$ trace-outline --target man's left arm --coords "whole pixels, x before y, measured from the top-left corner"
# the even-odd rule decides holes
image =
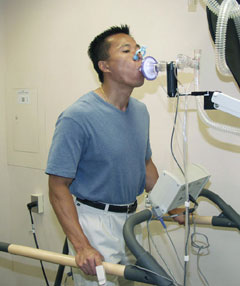
[[[158,173],[157,169],[151,158],[150,159],[146,161],[146,179],[145,188],[146,192],[147,192],[151,191],[153,187],[157,181],[159,176]]]

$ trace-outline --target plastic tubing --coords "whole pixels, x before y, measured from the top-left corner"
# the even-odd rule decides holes
[[[240,136],[240,128],[236,128],[232,127],[222,124],[217,123],[212,121],[204,111],[202,107],[202,104],[198,96],[197,98],[196,96],[197,106],[198,113],[203,122],[208,126],[220,131],[236,135]]]
[[[238,35],[239,41],[240,39],[240,6],[237,2],[236,0],[229,0],[230,5],[232,6],[231,9],[229,16],[231,18],[234,20]],[[220,14],[219,13],[220,7],[219,3],[215,0],[203,0],[210,10],[216,15]]]
[[[199,97],[196,97],[196,98],[198,113],[202,121],[208,126],[220,131],[236,135],[240,135],[240,128],[236,128],[214,122],[209,118],[207,114],[202,107],[203,105]],[[240,17],[240,14],[239,10],[240,12],[239,6],[235,0],[231,1],[233,0],[227,1],[225,0],[224,6],[222,6],[223,14],[226,13],[226,4],[228,9],[228,10],[227,21],[226,18],[227,17],[221,16],[221,21],[222,21],[223,18],[223,24],[220,25],[226,25],[228,19],[231,15],[234,16],[234,21],[236,20],[238,27],[237,29],[238,33],[238,38],[240,34],[240,18],[236,16],[238,12]],[[218,15],[220,11],[220,6],[217,1],[213,0],[204,0],[205,2],[208,6],[211,11]],[[225,48],[223,53],[223,51],[220,52],[221,56],[221,59],[217,62],[222,66],[221,60],[225,62]],[[221,40],[225,41],[226,34],[222,38],[221,36]],[[223,45],[219,44],[221,49],[223,48]],[[198,86],[195,86],[195,90],[198,90]],[[218,28],[218,34],[220,29],[221,28]],[[197,72],[199,73],[199,70]],[[221,29],[223,28],[222,26]]]
[[[231,12],[235,6],[235,0],[224,0],[221,5],[219,11],[216,28],[215,46],[216,54],[216,64],[219,71],[221,73],[224,75],[232,75],[226,63],[225,58],[226,37],[227,29],[227,24],[230,17]],[[240,26],[238,30],[240,34]]]
[[[230,0],[224,0],[221,5],[219,11],[216,27],[215,44],[215,57],[217,67],[220,73],[227,76],[231,76],[231,73],[226,63],[225,58],[226,37],[228,19],[229,19],[232,6],[231,3],[233,2]]]
[[[204,1],[208,7],[214,14],[218,15],[216,30],[215,44],[216,58],[216,64],[218,69],[220,73],[227,76],[232,75],[226,63],[225,58],[226,35],[227,29],[227,23],[229,18],[233,18],[236,28],[239,40],[240,42],[240,5],[234,0],[224,0],[221,5],[215,0],[204,0]]]
[[[220,5],[219,4],[216,0],[203,0],[203,1],[214,14],[217,15],[219,14]],[[232,10],[230,14],[231,19],[232,18],[240,16],[240,12],[237,6],[233,9]],[[234,0],[235,4],[239,5],[238,4],[238,3]]]
[[[240,15],[239,17],[235,17],[233,18],[237,32],[239,41],[240,41]],[[240,6],[238,6],[239,8],[240,11]]]
[[[194,59],[195,63],[194,72],[194,90],[197,91],[199,90],[199,86],[200,72],[200,63],[201,53],[201,49],[195,49],[194,52]]]

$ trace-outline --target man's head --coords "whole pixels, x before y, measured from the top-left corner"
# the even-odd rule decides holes
[[[94,40],[90,43],[88,51],[88,54],[92,61],[95,69],[98,74],[98,75],[100,82],[103,82],[103,73],[100,69],[98,63],[99,61],[103,61],[107,60],[109,56],[108,52],[110,47],[110,43],[107,40],[107,38],[113,35],[119,34],[123,34],[130,35],[129,28],[127,25],[123,25],[119,26],[114,26],[108,29],[94,38]]]

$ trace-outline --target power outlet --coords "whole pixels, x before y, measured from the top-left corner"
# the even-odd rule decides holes
[[[32,208],[32,211],[36,213],[40,213],[39,214],[44,212],[43,194],[32,194],[31,197],[31,202],[33,202],[37,201],[37,206]]]

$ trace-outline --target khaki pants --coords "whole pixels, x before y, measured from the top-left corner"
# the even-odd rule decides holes
[[[100,210],[83,204],[76,201],[76,206],[80,223],[84,232],[92,246],[100,252],[103,256],[105,261],[117,264],[118,263],[126,265],[129,264],[135,264],[136,260],[125,244],[122,232],[123,226],[126,220],[131,214],[109,212],[104,210]],[[98,281],[96,276],[85,275],[81,270],[77,268],[73,269],[74,285],[77,286],[98,286]],[[125,280],[124,278],[111,275],[107,275],[107,286],[123,285],[130,286],[134,285],[134,281]],[[136,238],[141,242],[141,229],[140,225],[135,227]],[[69,253],[72,255],[76,255],[72,246],[69,242]]]

